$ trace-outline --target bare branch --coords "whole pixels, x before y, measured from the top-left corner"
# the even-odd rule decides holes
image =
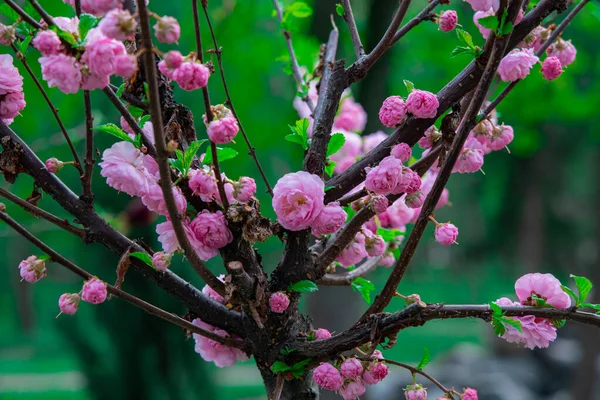
[[[343,18],[347,23],[350,33],[355,52],[357,59],[361,58],[365,55],[365,51],[360,38],[351,5],[350,0],[341,0],[341,3],[344,9],[344,14]]]
[[[382,257],[378,256],[379,257],[373,257],[366,260],[361,265],[350,271],[339,274],[325,274],[317,283],[322,285],[337,286],[349,286],[355,278],[362,277],[366,275],[370,272],[374,270]]]
[[[432,20],[434,15],[433,10],[439,3],[440,5],[441,0],[432,0],[418,15],[413,18],[395,33],[393,40],[393,44],[398,41],[411,30],[422,22],[428,20]]]
[[[84,91],[85,122],[86,128],[86,151],[84,160],[85,168],[84,174],[82,177],[82,184],[83,188],[82,199],[91,206],[94,198],[91,187],[93,170],[95,164],[94,153],[93,124],[93,117],[91,107],[90,91]]]

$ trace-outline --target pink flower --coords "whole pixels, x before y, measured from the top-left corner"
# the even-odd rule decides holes
[[[101,168],[101,175],[107,179],[107,184],[116,190],[124,192],[132,196],[145,196],[153,183],[144,165],[144,160],[142,153],[132,144],[124,141],[115,143],[112,147],[104,151],[102,157],[103,161],[99,164]]]
[[[4,95],[8,93],[15,92],[21,92],[23,89],[23,77],[19,74],[19,70],[14,66],[12,56],[5,54],[0,54],[0,95]]]
[[[324,206],[324,183],[317,175],[311,174],[304,171],[300,171],[295,173],[288,173],[279,179],[273,190],[274,194],[272,204],[280,224],[286,229],[293,231],[299,231],[308,228],[316,219]]]
[[[366,228],[363,230],[365,237],[365,248],[368,256],[373,257],[377,257],[382,255],[386,249],[386,244],[382,237],[373,233],[373,232]]]
[[[404,185],[396,188],[396,193],[400,193],[402,190],[408,194],[416,193],[420,188],[422,184],[421,178],[418,174],[408,167],[404,167],[402,171],[403,176],[402,180]]]
[[[363,372],[363,368],[362,364],[358,359],[354,358],[347,358],[341,365],[340,370],[341,374],[344,378],[353,380],[359,378]]]
[[[227,226],[227,222],[223,213],[219,211],[212,213],[207,210],[204,210],[200,213],[198,213],[197,217],[192,220],[191,227],[195,235],[201,243],[210,248],[219,249],[230,243],[233,239],[232,233]]]
[[[456,243],[456,239],[458,235],[458,228],[454,225],[450,223],[443,223],[436,226],[435,231],[435,240],[439,243],[445,246],[449,246]]]
[[[423,204],[424,202],[425,196],[422,191],[418,191],[407,195],[405,199],[405,203],[407,207],[414,209],[420,208]]]
[[[365,154],[369,153],[373,149],[387,138],[388,136],[384,131],[379,131],[363,137],[363,148],[362,153]]]
[[[120,41],[133,40],[136,32],[137,23],[128,10],[122,10],[117,8],[109,11],[106,15],[100,22],[98,26],[103,34],[109,38],[115,39]]]
[[[164,55],[164,59],[158,63],[159,71],[172,80],[174,71],[181,66],[184,60],[182,54],[178,51],[170,51]]]
[[[557,57],[548,57],[543,61],[541,71],[544,79],[551,81],[557,78],[562,74],[563,70],[561,62]]]
[[[388,219],[389,226],[395,229],[405,230],[407,224],[411,222],[414,216],[415,216],[416,210],[408,207],[401,199],[394,202],[383,215],[387,215]]]
[[[506,82],[510,81],[514,81],[525,78],[529,74],[531,69],[540,59],[534,54],[533,49],[515,49],[503,58],[499,65],[498,70],[501,79]]]
[[[86,281],[83,286],[82,291],[82,300],[92,304],[99,304],[105,301],[107,296],[107,284],[101,280],[95,277],[93,277]]]
[[[137,70],[138,65],[137,58],[133,55],[127,54],[123,54],[115,58],[114,73],[117,75],[127,79],[131,78]]]
[[[478,394],[476,390],[471,388],[466,388],[461,396],[461,400],[478,400]]]
[[[441,137],[441,132],[433,125],[425,131],[424,135],[418,142],[419,146],[424,149],[428,149],[432,147]]]
[[[155,35],[158,41],[164,43],[168,43],[168,44],[177,42],[180,36],[180,27],[178,22],[175,18],[168,16],[164,16],[159,18],[153,28],[154,28]]]
[[[355,380],[346,384],[341,388],[340,388],[338,393],[342,396],[344,400],[355,400],[366,392],[366,387],[364,383],[360,380]]]
[[[377,264],[379,266],[385,267],[389,267],[393,266],[395,262],[395,258],[392,252],[385,252],[382,257]]]
[[[189,181],[189,186],[195,195],[199,195],[203,202],[212,202],[217,196],[218,189],[216,180],[213,171],[209,168],[205,166],[202,169],[190,171],[192,175]]]
[[[59,160],[55,158],[49,158],[45,163],[46,169],[50,172],[55,174],[59,172],[63,167],[64,163]]]
[[[487,39],[489,35],[491,32],[491,30],[482,26],[478,21],[480,19],[495,15],[495,11],[491,9],[487,9],[485,10],[480,10],[475,13],[473,17],[474,24],[476,25],[480,32],[483,37],[483,38]]]
[[[379,118],[381,122],[384,126],[390,127],[394,127],[401,124],[406,118],[407,111],[406,106],[402,97],[398,96],[390,96],[384,100],[379,112]]]
[[[193,333],[193,337],[195,341],[195,350],[205,361],[214,363],[217,367],[221,368],[234,365],[238,361],[244,361],[248,360],[248,356],[244,352],[239,349],[227,346],[199,334]],[[226,338],[230,337],[237,338],[225,331],[214,327],[204,322],[198,318],[197,318],[192,321],[192,323],[200,328],[204,329]]]
[[[53,20],[56,25],[63,30],[64,30],[78,36],[78,32],[79,20],[77,17],[70,18],[64,17],[54,17]],[[41,21],[42,26],[46,26],[45,21]],[[94,0],[88,0],[89,2]]]
[[[237,201],[242,202],[246,202],[250,200],[252,196],[256,193],[256,184],[254,179],[249,177],[241,177],[238,181],[233,184],[234,191],[233,192],[233,196]]]
[[[49,56],[54,55],[60,53],[63,49],[63,47],[59,37],[54,31],[48,30],[42,30],[37,33],[35,37],[32,41],[32,45],[45,56]]]
[[[402,181],[402,163],[397,157],[389,156],[383,159],[378,166],[375,167],[368,171],[365,181],[365,185],[366,189],[382,195],[393,193],[397,193],[396,190],[399,185]]]
[[[347,218],[347,214],[338,202],[333,202],[324,206],[323,208],[311,226],[312,230],[312,234],[318,237],[322,235],[331,234],[337,232],[344,224]]]
[[[345,138],[345,141],[343,147],[329,158],[337,163],[334,171],[337,173],[342,173],[353,164],[361,153],[362,143],[362,138],[358,134],[351,132],[342,132]]]
[[[557,57],[563,67],[568,65],[575,61],[576,56],[577,52],[571,41],[565,41],[560,38],[546,50],[548,57]]]
[[[42,69],[42,74],[43,78],[47,83],[49,87],[58,87],[62,92],[67,94],[72,93],[76,93],[80,88],[82,81],[82,75],[80,69],[80,65],[74,57],[61,54],[57,54],[46,57],[42,57],[39,59]]]
[[[16,38],[16,34],[15,29],[11,26],[0,23],[0,44],[7,46],[8,46],[13,43]]]
[[[202,293],[208,297],[222,304],[225,304],[225,299],[217,292],[208,285],[205,285],[202,290]],[[217,278],[222,281],[223,281],[225,276],[221,275]]]
[[[32,255],[26,259],[20,262],[19,267],[18,265],[21,278],[26,281],[30,283],[34,283],[45,277],[47,272],[46,266],[44,260],[39,260],[37,256]]]
[[[478,149],[471,149],[467,147],[464,147],[457,160],[453,170],[454,172],[463,173],[473,173],[479,171],[483,165],[484,161],[484,156],[482,151]]]
[[[456,11],[452,10],[447,10],[442,12],[438,20],[439,28],[441,30],[444,32],[449,32],[455,29],[457,25],[458,21],[458,17]]]
[[[493,133],[494,126],[489,120],[485,119],[476,125],[470,133],[472,136],[474,138],[482,144],[488,144],[491,137]],[[471,145],[466,147],[472,147]]]
[[[501,124],[503,125],[495,125],[492,136],[490,139],[489,144],[490,148],[495,151],[500,150],[505,147],[512,142],[514,136],[514,132],[512,127],[507,125]]]
[[[326,329],[322,328],[319,328],[314,332],[315,340],[322,340],[327,339],[331,337],[331,333]]]
[[[412,154],[412,150],[410,146],[406,143],[401,143],[399,144],[394,146],[391,151],[391,155],[397,158],[403,163],[407,162],[410,158]]]
[[[77,312],[81,298],[80,298],[79,294],[75,293],[65,293],[60,296],[58,303],[60,311],[61,313],[69,315],[73,315]]]
[[[383,213],[383,212],[387,210],[389,203],[388,198],[382,195],[371,195],[370,198],[370,204],[373,211],[377,214]]]
[[[4,97],[0,101],[0,117],[8,126],[15,117],[19,115],[20,111],[24,109],[26,105],[23,92],[19,91],[20,92],[15,92],[9,93],[5,95],[0,95]]]
[[[142,202],[149,210],[165,216],[169,215],[165,199],[164,198],[162,190],[159,184],[155,183],[149,185],[148,191],[142,197]],[[184,213],[187,207],[187,201],[180,188],[173,186],[172,191],[177,208],[178,213],[180,214]]]
[[[321,387],[328,390],[335,391],[339,390],[343,383],[343,379],[339,371],[332,365],[328,363],[321,363],[318,367],[314,369],[313,374],[313,378],[316,383]]]
[[[365,237],[362,233],[358,232],[353,239],[339,255],[336,259],[343,267],[347,267],[355,264],[359,262],[363,259],[368,256],[365,246]]]
[[[358,103],[354,101],[353,97],[349,97],[341,101],[340,112],[334,121],[334,128],[345,130],[349,132],[362,132],[365,127],[367,119],[367,115],[363,107]]]
[[[172,79],[177,82],[182,89],[189,91],[201,88],[207,84],[210,73],[209,69],[205,65],[193,62],[183,62],[179,67],[175,69],[172,75]]]
[[[556,308],[570,308],[571,302],[569,295],[562,290],[560,281],[551,274],[529,273],[518,279],[515,284],[515,291],[522,305],[537,306],[537,301],[532,299],[533,295],[543,299],[550,305]]]
[[[277,313],[282,313],[289,307],[290,301],[288,297],[285,293],[281,292],[276,292],[271,295],[269,299],[269,307],[272,312]]]
[[[367,383],[371,385],[377,384],[383,380],[388,374],[388,369],[387,365],[378,361],[374,361],[363,374],[363,379]]]
[[[430,92],[414,89],[407,98],[406,103],[407,111],[411,113],[416,118],[434,118],[436,117],[439,104],[436,95]]]
[[[102,16],[112,9],[117,8],[122,8],[122,4],[123,0],[82,0],[81,5],[82,11],[85,13],[92,14],[98,16]],[[75,3],[74,0],[63,0],[63,2],[69,4],[73,7],[75,7]]]
[[[82,68],[81,73],[82,71],[82,77],[81,88],[84,90],[104,89],[110,82],[110,75],[100,75],[93,73],[86,68]]]
[[[91,72],[99,76],[109,76],[115,72],[117,56],[128,54],[123,44],[115,39],[105,38],[90,42],[89,42],[83,55],[82,60],[88,67]]]
[[[238,133],[239,129],[238,123],[236,118],[232,116],[229,116],[224,118],[211,121],[208,125],[207,129],[207,133],[211,141],[217,144],[223,144],[231,142],[235,137]]]
[[[404,390],[405,392],[405,396],[406,400],[427,400],[427,392],[425,388],[421,385],[419,384],[413,384],[415,385],[411,385],[407,386]]]
[[[499,7],[499,0],[463,0],[469,3],[472,7],[473,11],[486,11],[492,8],[494,12],[495,10],[496,12]]]
[[[157,270],[162,271],[166,270],[170,265],[172,256],[170,253],[161,252],[157,252],[153,254],[152,259],[152,264]]]
[[[524,344],[525,347],[533,350],[535,348],[546,348],[557,338],[556,327],[548,320],[530,315],[522,317],[509,317],[521,322],[521,332],[511,325],[504,324],[505,332],[501,337],[510,343]],[[500,298],[495,303],[501,306],[519,306],[519,303],[513,303],[509,298]]]

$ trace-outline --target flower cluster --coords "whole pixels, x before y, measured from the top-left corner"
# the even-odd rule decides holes
[[[171,51],[166,53],[164,59],[159,62],[158,67],[161,73],[168,78],[174,80],[183,89],[187,91],[195,90],[206,86],[210,75],[210,71],[208,67],[198,61],[197,56],[193,53],[185,57],[178,51]]]
[[[382,124],[389,127],[394,127],[404,122],[408,114],[412,114],[415,118],[435,118],[439,107],[439,103],[436,95],[430,92],[415,89],[410,92],[405,102],[400,96],[392,96],[387,98],[383,103],[379,113],[379,117]]]
[[[26,103],[24,99],[23,86],[23,78],[19,73],[18,69],[14,66],[12,56],[3,53],[0,57],[0,120],[9,126],[12,123],[15,117],[19,115],[20,111],[24,109]]]

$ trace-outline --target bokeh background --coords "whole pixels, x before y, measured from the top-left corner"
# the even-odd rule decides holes
[[[399,291],[406,294],[419,293],[427,302],[483,303],[513,293],[513,282],[526,271],[552,272],[566,283],[570,272],[600,282],[598,263],[600,239],[600,157],[600,79],[600,5],[593,0],[564,34],[578,49],[577,59],[556,82],[543,81],[538,67],[499,107],[500,120],[515,127],[515,139],[508,152],[496,152],[485,157],[484,174],[454,175],[449,184],[452,205],[437,212],[440,220],[452,220],[460,229],[460,245],[445,249],[433,242],[431,232],[426,234]],[[47,279],[35,285],[20,283],[16,265],[30,254],[40,254],[6,226],[0,224],[0,399],[257,399],[266,397],[252,361],[221,370],[203,361],[193,350],[193,340],[185,340],[182,331],[117,300],[95,307],[83,306],[75,317],[56,317],[59,294],[75,290],[82,283],[67,271],[51,263]],[[396,347],[385,352],[386,357],[415,364],[427,347],[435,360],[428,369],[443,382],[458,389],[471,385],[479,390],[481,399],[600,399],[596,385],[599,344],[597,329],[568,324],[548,351],[531,351],[507,344],[493,336],[492,328],[480,321],[433,321],[422,327],[401,332]],[[272,184],[284,173],[300,169],[302,155],[297,146],[282,139],[297,116],[291,104],[296,90],[292,77],[285,73],[288,56],[270,1],[211,0],[210,10],[220,44],[234,104]],[[370,116],[365,134],[382,129],[376,115],[383,98],[393,94],[405,95],[403,79],[411,80],[419,88],[436,92],[468,63],[467,58],[449,58],[458,42],[454,33],[443,33],[431,22],[419,25],[379,61],[363,82],[351,89]],[[7,203],[10,214],[71,260],[108,281],[113,281],[118,257],[99,245],[85,246],[75,238]],[[25,76],[26,109],[11,127],[44,159],[52,157],[69,160],[68,150],[48,109],[29,76]],[[93,185],[97,209],[122,231],[156,246],[155,222],[124,194],[118,194],[106,185],[96,169]],[[318,293],[307,295],[303,306],[317,325],[338,332],[352,324],[367,304],[349,288],[322,288]],[[320,43],[326,40],[336,0],[309,0],[315,15],[294,25],[293,40],[301,65],[313,66]],[[397,3],[393,0],[354,0],[354,10],[366,48],[371,50],[382,34]],[[84,154],[82,94],[68,95],[48,90],[80,153]],[[178,47],[183,53],[193,50],[191,2],[151,1],[152,11],[177,17],[184,31]],[[183,314],[182,307],[149,283],[130,273],[123,288],[166,309]],[[400,399],[411,375],[396,369],[391,376],[364,397],[370,399]],[[229,177],[256,173],[241,137],[234,146],[241,156],[222,164]],[[118,115],[99,91],[91,93],[96,124],[118,121]],[[266,269],[273,270],[283,250],[277,239],[258,244]],[[459,11],[459,22],[482,43],[472,21],[472,12],[466,3],[455,0],[448,6]],[[191,108],[199,121],[204,106],[198,92],[177,91],[177,99]],[[33,191],[32,180],[23,174],[14,185],[0,185],[25,198]],[[344,21],[335,17],[342,34],[339,55],[353,61],[352,48]],[[53,15],[73,15],[73,10],[56,0],[42,2]],[[203,285],[185,264],[177,261],[171,268],[197,285]],[[67,167],[60,174],[75,191],[81,190],[75,170]],[[219,79],[212,79],[209,86],[214,103],[225,101]],[[270,200],[257,178],[263,211],[272,218]],[[379,268],[371,277],[377,288],[382,287],[389,269]],[[47,195],[39,205],[62,216],[66,216]],[[113,138],[99,134],[95,142],[100,151],[112,144]],[[39,77],[38,53],[30,50],[28,59]],[[426,1],[414,0],[408,18],[417,13]],[[217,274],[223,271],[219,259],[209,264]],[[403,304],[395,299],[388,310],[400,309]]]

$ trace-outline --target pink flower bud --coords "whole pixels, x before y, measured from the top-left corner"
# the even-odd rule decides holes
[[[39,260],[37,256],[30,256],[19,264],[19,270],[21,278],[26,281],[30,283],[34,283],[45,277],[47,272],[45,260]]]
[[[563,67],[568,65],[575,61],[576,56],[577,52],[571,41],[565,41],[560,37],[556,42],[549,47],[546,52],[548,57],[557,57]]]
[[[221,211],[219,211],[212,213],[207,210],[204,210],[200,213],[198,213],[197,217],[192,220],[190,226],[195,235],[201,243],[207,247],[214,249],[219,249],[230,243],[233,239],[232,234],[228,227],[225,217]]]
[[[406,143],[401,143],[399,144],[394,146],[391,151],[391,155],[399,159],[403,163],[407,162],[410,158],[412,154],[412,150],[410,146]]]
[[[64,163],[56,158],[49,158],[45,163],[46,169],[51,173],[57,173],[63,168],[64,164]]]
[[[388,374],[388,369],[387,365],[381,362],[376,361],[368,367],[368,370],[363,373],[363,380],[367,383],[371,385],[377,384],[383,380]]]
[[[74,315],[77,311],[79,307],[80,300],[80,295],[76,293],[70,294],[72,293],[63,293],[60,297],[58,302],[60,311],[61,313],[69,315]]]
[[[409,95],[406,101],[406,105],[407,111],[411,113],[416,118],[434,118],[436,117],[439,104],[436,95],[430,92],[414,89]]]
[[[421,301],[420,295],[416,294],[411,294],[405,298],[405,300],[408,305],[418,303],[422,302]]]
[[[233,184],[234,190],[233,195],[236,200],[240,202],[245,202],[249,201],[252,196],[256,193],[256,184],[254,179],[249,177],[241,177],[238,181]]]
[[[428,149],[432,147],[441,137],[441,132],[433,125],[426,130],[424,135],[418,142],[419,146],[424,149]]]
[[[520,79],[524,79],[529,74],[531,69],[540,59],[534,54],[533,49],[515,49],[505,56],[500,63],[498,70],[501,79],[506,82],[511,81],[516,81]]]
[[[424,202],[425,196],[423,192],[419,190],[419,191],[412,193],[407,195],[405,199],[405,204],[410,208],[416,209],[421,207],[422,206]]]
[[[239,129],[238,123],[236,118],[232,116],[229,116],[224,118],[212,121],[208,124],[207,133],[210,139],[214,143],[219,144],[223,144],[231,142],[235,137],[238,133]]]
[[[190,171],[191,175],[189,182],[189,186],[194,195],[200,196],[201,199],[205,202],[212,202],[217,196],[218,189],[216,179],[213,172],[210,168],[207,167],[202,169]]]
[[[421,385],[419,384],[413,384],[415,385],[411,385],[407,386],[404,390],[405,392],[405,396],[406,400],[427,400],[427,392],[425,388]]]
[[[358,359],[354,358],[347,358],[341,365],[340,370],[341,374],[344,378],[353,380],[359,378],[363,372],[363,368],[362,364]]]
[[[353,239],[342,251],[336,259],[343,267],[347,267],[355,264],[359,262],[363,259],[368,256],[365,246],[365,235],[360,232],[358,232]]]
[[[503,125],[495,125],[492,136],[489,142],[490,149],[497,151],[502,149],[512,142],[514,136],[514,132],[512,127],[507,125],[501,124]]]
[[[369,229],[365,229],[365,248],[368,256],[373,257],[377,257],[383,254],[386,248],[386,244],[382,237],[378,235],[373,234]]]
[[[103,281],[97,278],[98,277],[93,277],[84,283],[81,296],[82,300],[88,302],[92,304],[99,304],[105,301],[107,296],[107,284]]]
[[[137,70],[138,65],[136,55],[127,54],[123,54],[115,58],[114,73],[117,75],[127,79],[131,78]]]
[[[543,61],[541,71],[544,79],[551,81],[557,78],[562,74],[563,70],[562,65],[560,61],[557,57],[548,57]]]
[[[24,98],[24,94],[21,90],[3,95],[0,95],[0,117],[8,126],[14,118],[20,114],[20,111],[24,109],[26,105]]]
[[[180,27],[178,22],[175,18],[168,16],[164,16],[159,18],[153,28],[154,28],[155,35],[159,42],[166,43],[173,43],[177,42],[180,36]]]
[[[109,11],[98,25],[102,33],[107,37],[121,41],[129,40],[133,40],[135,36],[137,25],[137,23],[128,10],[122,10],[117,8]]]
[[[289,307],[290,301],[288,297],[285,293],[281,292],[276,292],[271,295],[269,299],[269,307],[272,312],[277,313],[282,313]]]
[[[456,239],[458,235],[458,228],[454,225],[450,223],[443,223],[436,226],[434,234],[435,238],[437,242],[445,246],[449,246],[456,243]]]
[[[172,256],[170,253],[161,252],[157,252],[153,254],[152,259],[152,264],[157,270],[162,271],[166,270],[170,265]]]
[[[48,30],[42,30],[37,33],[35,37],[32,41],[32,45],[45,56],[55,55],[59,53],[63,50],[63,47],[59,37],[54,31]]]
[[[380,260],[377,265],[384,267],[389,267],[393,266],[395,262],[395,258],[393,253],[389,252],[385,252]]]
[[[331,234],[337,232],[344,224],[347,218],[347,214],[337,201],[325,205],[311,226],[313,235],[318,237],[322,235]]]
[[[380,350],[375,350],[372,354],[370,358],[373,360],[382,360],[385,358]]]
[[[210,75],[210,71],[205,65],[193,62],[184,62],[172,72],[172,79],[178,83],[183,90],[190,91],[204,87],[207,83]]]
[[[373,211],[377,214],[384,213],[387,209],[389,204],[389,200],[385,196],[381,195],[371,195],[370,198],[370,204]]]
[[[331,333],[326,329],[322,328],[319,328],[314,332],[315,340],[322,340],[327,339],[331,337]]]
[[[366,387],[364,383],[359,379],[358,380],[352,381],[343,386],[339,391],[339,395],[341,395],[344,400],[354,400],[363,395],[366,391]]]
[[[406,118],[407,111],[406,106],[403,99],[399,96],[391,96],[384,100],[379,112],[379,118],[381,122],[384,126],[390,127],[394,127],[402,123]]]
[[[8,25],[5,25],[0,23],[0,44],[7,46],[8,46],[14,42],[16,38],[16,34],[15,30],[12,26]]]
[[[476,390],[471,388],[466,388],[461,396],[461,400],[478,400],[478,394]]]
[[[408,181],[404,189],[407,194],[411,194],[417,192],[420,188],[422,184],[421,178],[418,174],[408,167],[404,167],[403,170],[404,181]]]
[[[365,185],[366,189],[379,194],[384,195],[392,193],[399,193],[403,191],[404,187],[401,188],[400,192],[397,192],[399,185],[402,185],[402,162],[394,156],[388,156],[381,161],[379,165],[369,170],[365,180]]]
[[[343,379],[339,371],[332,365],[328,363],[321,363],[318,367],[314,369],[313,374],[313,378],[316,383],[321,387],[328,390],[335,391],[339,390],[343,383]]]
[[[458,21],[458,17],[456,11],[452,10],[447,10],[442,12],[438,20],[439,28],[441,30],[444,32],[449,32],[455,29],[457,25]]]
[[[465,147],[459,156],[454,167],[454,171],[460,173],[473,173],[479,171],[483,165],[484,161],[484,157],[482,151],[478,149],[472,149]]]
[[[164,55],[164,59],[160,61],[158,65],[160,72],[170,79],[173,79],[173,74],[175,70],[181,66],[184,60],[182,54],[178,51],[170,51]]]

